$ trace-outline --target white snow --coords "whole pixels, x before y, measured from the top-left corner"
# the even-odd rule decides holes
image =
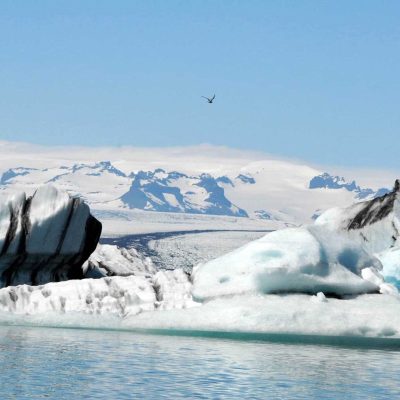
[[[101,221],[109,234],[128,234],[138,232],[153,232],[173,229],[164,223],[158,223],[157,218],[150,213],[136,214],[144,223],[139,225],[130,224],[123,216],[125,210],[119,198],[129,190],[132,180],[129,176],[131,172],[155,170],[160,167],[168,171],[177,171],[192,175],[208,173],[215,177],[226,175],[235,183],[235,187],[224,185],[226,197],[235,205],[246,210],[251,217],[257,216],[257,210],[264,210],[281,221],[262,221],[264,229],[276,229],[284,227],[285,222],[296,225],[310,222],[317,209],[325,210],[335,206],[344,206],[354,201],[354,193],[345,190],[323,189],[308,189],[309,180],[324,171],[323,167],[316,167],[294,160],[281,160],[266,154],[247,152],[212,146],[203,146],[188,148],[143,149],[139,148],[55,148],[0,141],[1,156],[0,165],[0,174],[11,168],[25,167],[36,168],[25,175],[20,175],[11,179],[11,183],[0,187],[2,193],[21,191],[31,194],[38,185],[51,181],[60,188],[87,201],[91,208],[103,212]],[[349,171],[348,176],[363,180],[370,187],[390,187],[394,180],[395,174],[389,170],[379,174]],[[177,184],[183,193],[195,192],[187,198],[201,210],[207,196],[205,189],[190,184],[188,179],[182,177]],[[110,160],[114,166],[124,172],[127,176],[116,175],[105,169],[92,169],[94,165],[103,160]],[[235,221],[236,229],[245,229],[249,224],[258,225],[241,218]],[[240,174],[246,175],[255,179],[255,184],[246,184],[235,178]],[[187,224],[176,215],[176,225],[178,229]],[[71,174],[70,170],[76,163],[82,167]],[[229,220],[215,220],[217,228]],[[171,203],[175,205],[177,200],[170,196]],[[121,217],[117,225],[116,218],[117,214]],[[381,178],[367,179],[373,175]],[[199,224],[203,223],[199,216]],[[205,220],[204,225],[211,221]]]

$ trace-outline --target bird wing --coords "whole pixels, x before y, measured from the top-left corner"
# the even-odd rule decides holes
[[[214,100],[216,96],[215,93],[211,99],[212,100]]]
[[[209,100],[210,100],[208,97],[202,96],[201,97],[206,99]]]

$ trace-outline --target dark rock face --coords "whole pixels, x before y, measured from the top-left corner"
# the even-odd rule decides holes
[[[234,206],[225,196],[223,187],[220,187],[214,178],[207,174],[202,174],[200,178],[200,182],[195,185],[203,188],[207,191],[208,197],[204,200],[207,204],[207,214],[220,215],[227,215],[243,217],[248,217],[247,211]]]
[[[55,281],[83,278],[82,265],[96,248],[101,232],[101,223],[90,214],[89,208],[82,200],[69,197],[66,193],[58,191],[54,186],[46,185],[37,190],[33,196],[26,198],[25,194],[10,198],[0,202],[0,287],[23,284],[37,285]]]
[[[215,215],[222,215],[244,217],[248,217],[246,211],[236,206],[226,197],[224,189],[219,183],[233,186],[232,181],[226,176],[215,178],[207,174],[203,174],[199,176],[190,176],[177,172],[167,172],[161,169],[157,169],[154,171],[140,171],[130,176],[134,179],[128,192],[121,196],[121,200],[127,207],[147,210],[152,211]]]
[[[368,188],[362,188],[355,183],[354,179],[352,182],[348,182],[342,177],[337,176],[333,176],[325,172],[325,173],[314,177],[310,180],[309,185],[309,189],[344,189],[353,193],[354,191],[356,199],[363,200],[363,199],[380,197],[390,192],[391,191],[385,188],[381,188],[376,191],[372,189]]]
[[[23,176],[28,175],[31,171],[35,171],[37,169],[31,168],[18,167],[18,168],[9,169],[0,176],[0,185],[5,185],[9,184],[12,179],[18,176]]]
[[[247,175],[239,174],[236,178],[244,183],[249,184],[254,184],[256,183],[255,179],[251,176]]]
[[[354,191],[359,188],[354,180],[350,183],[346,182],[344,178],[337,176],[333,176],[325,172],[318,176],[312,178],[309,184],[310,189],[324,188],[335,189],[339,189],[343,188],[349,191]]]

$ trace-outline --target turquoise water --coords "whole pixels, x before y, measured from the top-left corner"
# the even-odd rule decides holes
[[[184,398],[215,399],[375,399],[400,398],[400,352],[395,349],[364,348],[302,344],[274,343],[263,341],[247,341],[209,338],[164,336],[112,331],[6,327],[0,327],[0,399],[168,399]]]

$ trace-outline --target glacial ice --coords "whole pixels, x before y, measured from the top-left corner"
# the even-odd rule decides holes
[[[14,287],[10,286],[0,289],[0,310],[17,314],[31,314],[53,312],[63,313],[74,312],[82,312],[90,314],[100,314],[107,313],[116,314],[121,316],[131,312],[138,313],[144,310],[154,310],[156,300],[154,291],[148,281],[143,277],[130,276],[132,277],[109,277],[101,279],[95,279],[73,280],[36,286],[22,285]]]
[[[156,270],[150,258],[142,256],[138,251],[133,248],[126,249],[114,245],[102,244],[98,244],[96,250],[92,253],[87,261],[82,266],[85,277],[90,278],[98,278],[108,276],[128,276],[133,275],[150,276],[155,274]]]
[[[287,293],[291,292],[312,293],[322,292],[339,295],[377,292],[379,288],[375,281],[370,281],[362,278],[361,270],[368,267],[378,270],[382,268],[379,260],[370,255],[359,245],[355,242],[344,240],[340,235],[332,233],[327,234],[324,229],[314,226],[301,228],[289,228],[271,233],[234,251],[203,265],[198,266],[194,274],[193,294],[195,299],[202,300],[229,295],[259,293]]]
[[[319,297],[302,294],[288,294],[286,295],[245,295],[229,297],[221,297],[208,301],[197,307],[183,310],[172,309],[165,312],[158,312],[142,313],[136,316],[128,317],[121,322],[121,326],[130,329],[159,329],[181,331],[257,332],[268,333],[339,336],[352,336],[400,338],[400,301],[398,297],[384,294],[366,294],[343,299],[327,298],[323,302],[321,294]]]
[[[338,208],[329,210],[320,216],[313,225],[296,228],[289,228],[273,232],[232,252],[197,267],[194,273],[193,295],[195,299],[202,301],[222,296],[244,294],[291,293],[295,292],[313,294],[320,292],[341,296],[375,292],[396,293],[396,289],[385,283],[380,271],[386,272],[380,259],[385,262],[388,256],[384,253],[389,251],[393,254],[392,248],[398,239],[400,230],[400,215],[399,186],[396,181],[395,189],[382,197],[359,203],[343,209]],[[383,252],[379,258],[373,254],[377,252]]]
[[[19,323],[52,326],[110,327],[120,329],[139,329],[179,331],[253,332],[380,337],[400,339],[400,297],[398,291],[386,278],[390,272],[395,278],[399,272],[399,253],[397,243],[399,235],[399,209],[398,188],[383,197],[342,209],[335,209],[321,215],[313,225],[276,231],[227,254],[198,266],[190,276],[180,269],[155,272],[150,264],[146,266],[140,255],[112,247],[98,247],[98,251],[91,258],[91,268],[105,274],[130,273],[134,275],[51,283],[40,286],[19,286],[0,289],[0,323]],[[133,260],[138,263],[135,268],[128,265]],[[104,268],[107,263],[114,266]]]
[[[196,305],[193,301],[190,293],[191,285],[187,274],[181,270],[159,271],[150,277],[133,275],[124,277],[117,276],[98,279],[71,280],[62,282],[54,282],[43,285],[35,286],[26,285],[10,286],[0,289],[0,312],[21,315],[30,315],[52,313],[66,314],[71,313],[81,313],[87,315],[111,315],[123,317],[157,309],[167,310],[173,308],[184,308]]]
[[[394,284],[396,287],[400,289],[400,246],[396,246],[380,253],[376,254],[377,257],[381,262],[383,266],[382,274],[387,282]]]
[[[397,180],[395,185],[395,189],[390,193],[370,201],[358,203],[346,208],[336,208],[328,210],[317,219],[315,223],[329,230],[339,231],[343,238],[357,242],[367,251],[375,256],[381,263],[383,267],[380,272],[387,282],[393,283],[400,288],[400,246],[399,242],[400,232],[400,211],[399,184]]]
[[[46,284],[52,286],[54,290],[45,301],[41,292],[45,288],[37,289],[31,299],[28,294],[28,290],[17,289],[18,305],[14,306],[10,296],[10,288],[0,289],[0,324],[14,325],[119,329],[186,334],[193,332],[229,332],[356,337],[366,337],[400,339],[400,301],[398,297],[384,294],[366,294],[343,299],[327,298],[321,294],[314,296],[303,294],[271,295],[246,295],[218,298],[202,303],[192,303],[185,308],[177,308],[174,303],[159,303],[148,285],[139,290],[132,282],[137,277],[109,278],[113,285],[99,284],[102,279],[89,280],[94,287],[90,288],[94,301],[92,306],[86,303],[87,288],[80,293],[76,288],[70,288],[75,294],[65,291],[65,295],[71,296],[72,300],[67,300],[63,309],[62,302],[57,296],[57,286],[75,283],[82,289],[82,281],[74,281]],[[129,286],[114,292],[110,292],[109,285],[115,288],[125,281]],[[41,305],[36,309],[32,306],[34,297]],[[3,306],[4,301],[10,306]]]
[[[89,207],[80,199],[70,197],[66,192],[60,191],[51,185],[45,185],[36,190],[33,196],[28,197],[24,194],[7,197],[0,202],[0,287],[21,284],[41,284],[49,282],[78,278],[83,278],[82,265],[96,247],[101,231],[101,223],[90,214]]]

